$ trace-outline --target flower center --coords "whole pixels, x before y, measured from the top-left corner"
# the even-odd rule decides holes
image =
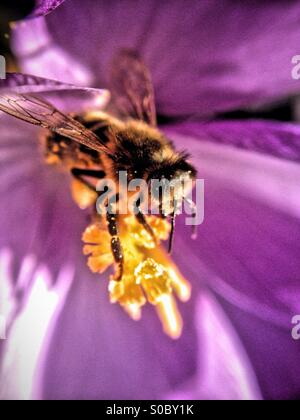
[[[122,218],[120,225],[120,237],[124,251],[124,273],[121,281],[115,281],[111,275],[108,288],[111,302],[120,304],[133,320],[140,320],[142,312],[142,307],[148,302],[155,307],[166,334],[173,338],[177,338],[181,335],[183,323],[176,302],[174,292],[180,300],[185,302],[189,299],[191,290],[189,283],[184,279],[173,262],[160,245],[155,243],[153,238],[136,219],[133,215]],[[100,220],[90,225],[83,234],[83,240],[84,244],[83,253],[88,256],[88,267],[95,273],[102,273],[115,263],[110,248],[110,238],[105,225]],[[168,239],[170,232],[170,225],[166,220],[153,216],[148,216],[147,221],[159,241]]]

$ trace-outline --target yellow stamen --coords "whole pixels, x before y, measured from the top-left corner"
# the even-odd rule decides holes
[[[155,242],[152,236],[144,229],[142,225],[133,221],[132,218],[129,218],[129,224],[130,232],[133,237],[136,246],[139,246],[151,249],[155,248],[157,244]],[[170,225],[167,221],[153,216],[147,218],[148,224],[152,229],[155,236],[157,240],[167,240],[169,236],[170,232]]]
[[[152,259],[148,258],[137,267],[135,271],[135,275],[136,283],[141,285],[145,291],[149,302],[154,305],[158,304],[161,300],[164,295],[172,294],[171,282],[168,273],[163,266],[158,264]]]
[[[191,287],[187,280],[180,275],[177,270],[171,268],[169,269],[169,273],[171,280],[171,282],[172,286],[178,297],[182,302],[188,302],[191,296]]]
[[[71,190],[73,199],[75,202],[80,208],[80,209],[84,210],[94,205],[97,199],[97,193],[88,188],[88,187],[78,180],[74,179],[72,182],[72,188]]]
[[[160,319],[162,323],[164,331],[167,335],[174,339],[178,339],[181,335],[183,326],[182,318],[178,310],[177,306],[176,301],[172,295],[164,295],[161,300],[157,307],[157,312]]]
[[[133,320],[141,319],[141,308],[148,302],[156,307],[157,312],[166,334],[175,339],[181,335],[183,323],[173,293],[175,292],[179,299],[185,303],[190,297],[191,289],[189,284],[182,276],[175,265],[167,254],[153,239],[149,233],[139,224],[134,216],[121,219],[120,237],[124,253],[124,274],[121,281],[116,281],[111,276],[109,284],[110,303],[119,303]],[[104,226],[99,223],[95,223],[88,227],[83,236],[84,246],[84,254],[89,256],[88,265],[93,272],[103,273],[113,262],[110,245],[110,236]],[[169,238],[170,226],[167,221],[152,216],[147,218],[148,223],[154,231],[157,240],[164,240]]]
[[[88,244],[84,246],[83,251],[84,255],[89,255],[88,262],[89,267],[93,273],[102,273],[106,271],[108,267],[113,264],[113,257],[111,252],[110,243],[110,236],[107,230],[102,229],[100,224],[93,224],[87,228],[83,235],[82,240]]]
[[[142,315],[142,311],[140,306],[135,304],[130,304],[125,306],[124,305],[124,309],[127,313],[134,321],[138,321],[141,320]]]
[[[142,290],[130,276],[124,275],[122,281],[118,282],[111,280],[109,284],[109,289],[111,302],[114,303],[119,302],[122,306],[129,307],[133,305],[138,307],[142,307],[146,302],[146,300]]]

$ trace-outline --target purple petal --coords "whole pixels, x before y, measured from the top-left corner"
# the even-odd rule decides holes
[[[198,371],[198,396],[227,397],[237,398],[238,383],[246,381],[247,396],[257,398],[258,393],[254,383],[253,375],[240,345],[218,311],[215,316],[224,328],[228,359],[237,359],[244,371],[232,378],[232,364],[225,365],[221,351],[216,349],[216,362],[225,379],[207,389],[200,386],[202,368],[199,361],[200,342],[209,340],[195,323],[205,326],[205,320],[211,319],[211,297],[205,297],[200,312],[196,312],[198,305],[195,299],[184,307],[185,331],[180,341],[174,342],[164,335],[152,308],[146,310],[142,321],[136,324],[125,315],[121,308],[109,304],[107,293],[107,276],[94,276],[88,270],[81,249],[81,234],[86,224],[86,217],[74,205],[69,196],[69,178],[45,166],[36,141],[38,130],[34,127],[2,115],[0,130],[1,147],[0,193],[3,198],[0,213],[1,226],[0,245],[0,267],[5,270],[3,280],[9,280],[10,294],[18,308],[9,332],[9,339],[2,343],[1,372],[1,398],[160,398],[181,389],[183,384],[195,379],[194,372]],[[230,391],[223,395],[224,382]],[[205,380],[210,373],[205,369]]]
[[[36,17],[46,15],[50,13],[63,3],[66,0],[36,0],[36,5],[34,10],[30,16],[31,17]]]
[[[218,126],[218,123],[204,124],[196,124],[192,123],[174,126],[165,130],[166,134],[176,141],[177,148],[190,151],[197,164],[200,178],[211,180],[228,189],[253,199],[258,200],[271,207],[298,218],[300,213],[299,186],[300,169],[299,165],[291,161],[273,158],[265,155],[239,149],[223,143],[221,136],[218,144],[213,144],[207,136],[203,134],[208,126]],[[282,142],[284,138],[293,137],[293,132],[298,130],[297,125],[271,124],[272,131],[268,132],[269,123],[265,123],[265,129],[260,131],[265,134],[259,137],[259,144],[263,145],[271,138],[275,138],[274,133],[281,133],[279,138]],[[236,129],[232,138],[238,138],[238,127],[242,133],[246,131],[241,121],[239,125],[235,124]],[[248,129],[249,144],[257,142],[255,123],[253,137]],[[223,136],[228,137],[225,130]],[[249,123],[245,122],[246,128]],[[259,126],[263,127],[262,121]]]
[[[44,388],[41,397],[49,399],[65,398],[72,399],[85,398],[106,399],[159,399],[180,392],[181,398],[186,399],[191,396],[188,390],[182,390],[185,384],[195,380],[194,394],[199,398],[259,398],[259,392],[250,366],[241,347],[221,312],[215,311],[215,322],[224,327],[222,340],[228,351],[224,361],[224,348],[215,348],[215,357],[214,364],[201,365],[208,355],[202,352],[212,350],[204,347],[208,342],[206,327],[208,320],[212,321],[212,313],[218,306],[206,292],[198,303],[192,302],[185,308],[185,330],[182,338],[176,342],[170,341],[161,331],[152,311],[144,313],[143,320],[134,325],[124,314],[120,308],[113,307],[109,304],[104,290],[105,284],[100,285],[91,278],[85,277],[85,281],[75,281],[73,289],[53,340],[44,374]],[[241,370],[232,368],[233,360],[240,364]],[[212,381],[205,386],[208,380]]]
[[[292,340],[291,331],[294,325],[290,322],[283,328],[274,326],[269,322],[263,321],[254,314],[253,315],[225,302],[224,301],[223,306],[238,332],[240,338],[247,349],[247,352],[254,368],[265,399],[270,400],[299,400],[300,388],[299,380],[300,374],[300,368],[298,363],[295,363],[299,356],[299,342]],[[297,294],[293,299],[297,300]]]
[[[20,397],[29,396],[30,392],[29,385],[33,379],[34,368],[44,340],[47,340],[46,328],[55,317],[59,305],[63,303],[70,280],[65,276],[62,284],[61,275],[74,259],[73,243],[80,243],[82,229],[84,229],[85,223],[66,191],[69,189],[69,177],[46,168],[38,141],[38,129],[7,116],[0,114],[0,194],[2,198],[0,213],[1,226],[0,249],[1,291],[6,291],[1,297],[1,307],[5,295],[10,298],[5,303],[6,310],[2,313],[6,315],[8,336],[14,336],[14,331],[18,331],[21,343],[9,340],[0,342],[1,363],[1,394],[15,394],[16,388]],[[33,292],[36,297],[34,303],[36,310],[31,308],[23,320],[22,314]],[[15,357],[15,370],[21,369],[21,376],[10,374],[10,360]],[[40,306],[38,302],[41,296],[45,296],[44,305]],[[26,348],[25,343],[32,343],[32,348],[29,344],[25,352],[20,352],[20,348]],[[31,328],[32,319],[36,322],[36,330]],[[39,323],[37,318],[44,319],[45,324]],[[59,249],[57,240],[59,237],[62,245]],[[45,290],[47,285],[49,297]],[[4,383],[8,384],[6,389]]]
[[[205,283],[215,290],[224,300],[224,307],[233,318],[246,347],[251,361],[255,368],[265,398],[293,398],[300,391],[299,370],[295,366],[297,343],[291,338],[292,318],[300,312],[299,297],[300,247],[299,243],[300,219],[300,205],[299,166],[292,163],[220,146],[210,145],[188,136],[176,136],[176,130],[169,130],[169,134],[175,141],[178,147],[183,146],[189,150],[199,171],[198,177],[205,179],[205,221],[199,228],[199,236],[196,242],[189,240],[189,229],[184,224],[184,216],[178,224],[177,238],[175,244],[175,259],[187,277],[194,280],[194,284]]]
[[[197,267],[205,263],[213,274],[210,282],[220,291],[229,296],[245,309],[253,310],[258,315],[283,326],[289,326],[291,311],[300,310],[293,297],[298,289],[300,245],[297,236],[300,224],[300,187],[299,183],[300,167],[292,163],[232,149],[222,146],[210,145],[190,137],[176,134],[176,129],[168,130],[170,138],[174,139],[178,149],[182,145],[192,153],[192,158],[198,168],[198,177],[205,179],[205,221],[199,228],[199,237],[197,242],[192,244],[192,253],[197,260],[193,265]],[[188,246],[183,244],[184,256]],[[182,234],[189,235],[185,228]]]
[[[78,85],[91,86],[93,77],[92,72],[83,64],[81,60],[74,58],[59,46],[55,44],[53,39],[47,28],[44,18],[35,19],[17,24],[12,41],[20,65],[24,73],[32,74],[43,77],[48,77],[52,79],[61,80],[67,83],[73,83]]]
[[[8,73],[5,80],[0,81],[0,93],[8,91],[23,94],[34,94],[48,100],[62,111],[69,112],[80,112],[92,109],[102,109],[106,106],[109,99],[109,92],[105,90],[81,87],[57,81],[24,74],[12,73]]]
[[[261,398],[256,379],[246,354],[231,324],[226,317],[218,303],[210,293],[202,291],[198,299],[196,321],[199,344],[198,359],[197,369],[193,378],[186,384],[169,396],[167,399],[182,399],[187,398],[193,400],[203,399],[244,400],[256,400]]]
[[[180,341],[174,342],[164,336],[152,311],[146,313],[142,321],[136,324],[125,316],[120,308],[109,304],[105,291],[107,279],[103,278],[98,281],[82,266],[83,272],[74,279],[72,288],[61,313],[62,296],[65,302],[65,286],[58,295],[45,287],[44,281],[49,275],[46,271],[37,279],[26,308],[17,321],[7,344],[2,372],[0,389],[2,398],[75,399],[164,398],[167,394],[172,399],[180,393],[180,397],[186,399],[191,397],[190,390],[183,390],[185,384],[194,381],[193,395],[200,399],[257,399],[261,397],[254,376],[244,351],[228,321],[210,294],[204,291],[202,297],[197,304],[196,320],[197,332],[194,327],[194,304],[191,304],[185,313],[187,324],[184,335]],[[220,347],[211,336],[215,329],[222,331]],[[59,283],[66,283],[69,274],[65,273]],[[214,363],[209,363],[209,356],[214,354]],[[4,363],[8,360],[14,360],[8,366]],[[36,317],[37,310],[41,316]]]
[[[31,278],[32,286],[28,287],[26,304],[19,313],[11,327],[7,336],[9,338],[2,343],[1,366],[0,375],[1,379],[0,384],[0,396],[1,400],[13,399],[24,400],[37,398],[40,371],[39,366],[39,362],[43,357],[44,348],[46,348],[49,340],[51,340],[53,327],[57,322],[71,284],[73,279],[73,269],[67,266],[62,267],[58,277],[54,280],[47,268],[42,266],[36,266],[34,270],[27,271],[23,269],[22,280]],[[4,262],[0,260],[0,265]],[[11,283],[14,280],[10,278]],[[2,281],[7,279],[1,278]]]
[[[300,127],[295,124],[260,121],[250,120],[251,121],[218,121],[198,123],[191,122],[178,125],[176,128],[177,133],[186,136],[197,138],[202,141],[206,141],[221,144],[270,155],[280,158],[300,162]]]
[[[66,175],[56,171],[45,165],[41,148],[38,142],[39,130],[32,126],[5,115],[0,114],[0,159],[1,163],[0,176],[0,193],[3,198],[3,204],[0,209],[1,230],[0,241],[0,249],[7,248],[14,250],[14,254],[19,258],[19,265],[25,256],[33,253],[40,262],[47,262],[55,272],[59,271],[62,264],[70,259],[73,253],[72,246],[73,241],[80,241],[82,230],[85,226],[80,214],[68,193],[69,189],[70,178]],[[59,235],[65,246],[57,253],[56,240]]]
[[[220,5],[220,1],[190,1],[183,4],[180,0],[161,2],[156,0],[136,2],[75,1],[65,3],[47,18],[47,27],[41,22],[31,21],[16,30],[15,49],[20,58],[23,67],[28,72],[53,78],[53,70],[57,77],[66,81],[66,57],[54,66],[45,58],[57,55],[56,48],[61,48],[73,63],[79,63],[91,78],[94,86],[103,86],[107,79],[108,65],[115,51],[122,46],[139,50],[149,66],[153,76],[159,113],[165,115],[185,115],[206,116],[233,109],[257,105],[299,92],[300,84],[291,77],[292,66],[291,60],[298,50],[300,32],[298,18],[300,10],[300,2],[257,2],[254,7],[252,2],[237,3],[227,0]],[[35,43],[32,40],[33,27],[35,32]]]
[[[107,277],[103,276],[99,278],[88,273],[84,264],[77,264],[78,275],[59,323],[47,356],[43,377],[43,386],[40,396],[47,399],[65,398],[70,399],[126,399],[161,398],[179,383],[185,380],[195,369],[197,349],[193,319],[193,305],[188,306],[185,315],[187,326],[183,338],[178,342],[173,342],[163,334],[152,308],[146,312],[140,322],[135,323],[126,316],[122,309],[109,303],[107,293]]]
[[[80,249],[80,236],[86,222],[68,197],[68,178],[45,167],[36,147],[37,129],[1,115],[1,149],[0,192],[6,205],[0,207],[0,220],[6,220],[1,228],[0,249],[12,249],[15,263],[14,272],[22,271],[25,256],[32,255],[49,270],[50,278],[56,278],[67,262],[76,262],[77,274],[59,321],[43,343],[43,350],[38,360],[39,376],[34,395],[52,398],[63,396],[74,398],[84,397],[107,398],[160,398],[165,395],[192,395],[184,385],[197,384],[198,396],[226,397],[220,388],[220,381],[216,381],[215,388],[202,388],[201,375],[210,386],[209,377],[218,378],[221,373],[226,377],[232,369],[231,359],[236,360],[245,370],[233,380],[225,380],[232,397],[237,398],[238,384],[246,384],[247,395],[258,397],[253,376],[246,357],[232,329],[228,328],[215,304],[202,302],[204,309],[198,308],[198,299],[185,306],[185,331],[181,341],[173,343],[161,333],[158,321],[147,311],[142,323],[134,324],[125,317],[121,309],[110,305],[105,294],[106,283],[88,273]],[[206,219],[200,229],[198,242],[190,244],[186,229],[180,229],[175,248],[175,257],[180,267],[193,282],[195,294],[202,293],[200,283],[206,283],[232,304],[225,308],[233,318],[249,351],[250,361],[254,364],[265,396],[290,398],[300,390],[298,371],[294,369],[295,344],[290,338],[291,318],[299,311],[299,246],[298,241],[299,219],[295,217],[299,208],[298,166],[290,162],[273,159],[220,146],[209,145],[170,129],[178,147],[185,147],[191,151],[199,171],[199,176],[206,179]],[[210,361],[207,352],[203,355],[197,338],[202,337],[203,348],[218,349],[205,329],[201,336],[201,326],[207,324],[195,316],[203,315],[205,320],[218,320],[227,334],[222,340],[226,343],[228,370],[224,371],[215,368],[208,372],[201,369],[199,360]],[[264,335],[267,327],[269,332],[269,346],[279,347],[285,351],[270,354],[267,350]],[[31,279],[18,275],[23,290]],[[274,363],[282,376],[276,377],[277,370],[266,371]],[[224,354],[216,350],[219,359],[224,364]],[[11,382],[19,380],[16,373],[9,376]],[[27,339],[26,329],[20,328],[24,334],[21,342]],[[20,391],[11,384],[12,393]],[[26,388],[25,395],[31,395],[31,389]],[[239,323],[236,314],[242,315]],[[248,177],[243,176],[246,167]],[[280,191],[285,200],[280,200]]]

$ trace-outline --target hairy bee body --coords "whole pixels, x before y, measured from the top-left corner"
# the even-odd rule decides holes
[[[102,166],[101,154],[97,151],[75,142],[70,139],[52,131],[47,131],[45,136],[43,138],[43,146],[46,159],[49,165],[59,165],[67,170],[74,168],[89,169],[96,167]],[[89,121],[85,121],[83,118],[77,116],[75,119],[80,121],[87,128],[89,128]],[[102,136],[105,137],[105,132],[103,129]]]
[[[59,164],[69,170],[73,168],[103,170],[109,179],[117,180],[120,171],[126,171],[129,180],[137,178],[149,181],[154,177],[158,179],[164,178],[172,178],[180,171],[191,172],[192,176],[196,174],[193,168],[187,161],[187,155],[176,151],[172,143],[157,129],[152,127],[141,121],[132,120],[122,121],[103,113],[99,113],[76,118],[87,128],[95,133],[109,147],[113,142],[114,153],[105,155],[50,131],[46,134],[45,149],[48,164]]]
[[[171,217],[170,251],[172,243],[178,204],[187,198],[187,190],[181,186],[186,179],[195,180],[196,170],[188,161],[188,155],[183,152],[177,152],[173,145],[157,127],[154,93],[150,73],[138,54],[129,50],[121,50],[112,62],[111,77],[112,113],[96,112],[78,116],[65,114],[50,103],[39,96],[8,90],[0,95],[0,110],[29,123],[44,128],[46,134],[43,136],[44,150],[48,164],[59,165],[71,174],[80,191],[78,204],[83,208],[94,204],[100,194],[96,190],[97,181],[104,178],[118,182],[120,172],[126,172],[128,181],[135,179],[144,180],[148,185],[154,180],[162,181],[164,185],[167,181],[177,181],[178,189],[173,188],[171,194],[158,194],[159,217]],[[117,268],[115,279],[120,280],[123,274],[124,257],[118,231],[119,213],[117,207],[112,209],[109,202],[106,214],[106,221],[111,240],[111,249]],[[154,237],[154,232],[149,225],[141,207],[141,200],[138,198],[136,220]],[[120,187],[115,195],[120,203]],[[11,86],[15,86],[16,82],[12,74]],[[85,189],[90,189],[87,195]]]

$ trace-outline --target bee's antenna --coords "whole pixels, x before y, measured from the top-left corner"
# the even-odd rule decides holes
[[[176,223],[176,211],[175,208],[171,216],[171,230],[169,242],[169,246],[168,253],[171,254],[172,252],[174,240],[174,236]]]
[[[172,252],[173,247],[175,230],[176,224],[176,217],[177,213],[178,203],[175,197],[173,199],[173,211],[171,215],[171,230],[169,242],[169,249],[168,251],[170,255]]]

